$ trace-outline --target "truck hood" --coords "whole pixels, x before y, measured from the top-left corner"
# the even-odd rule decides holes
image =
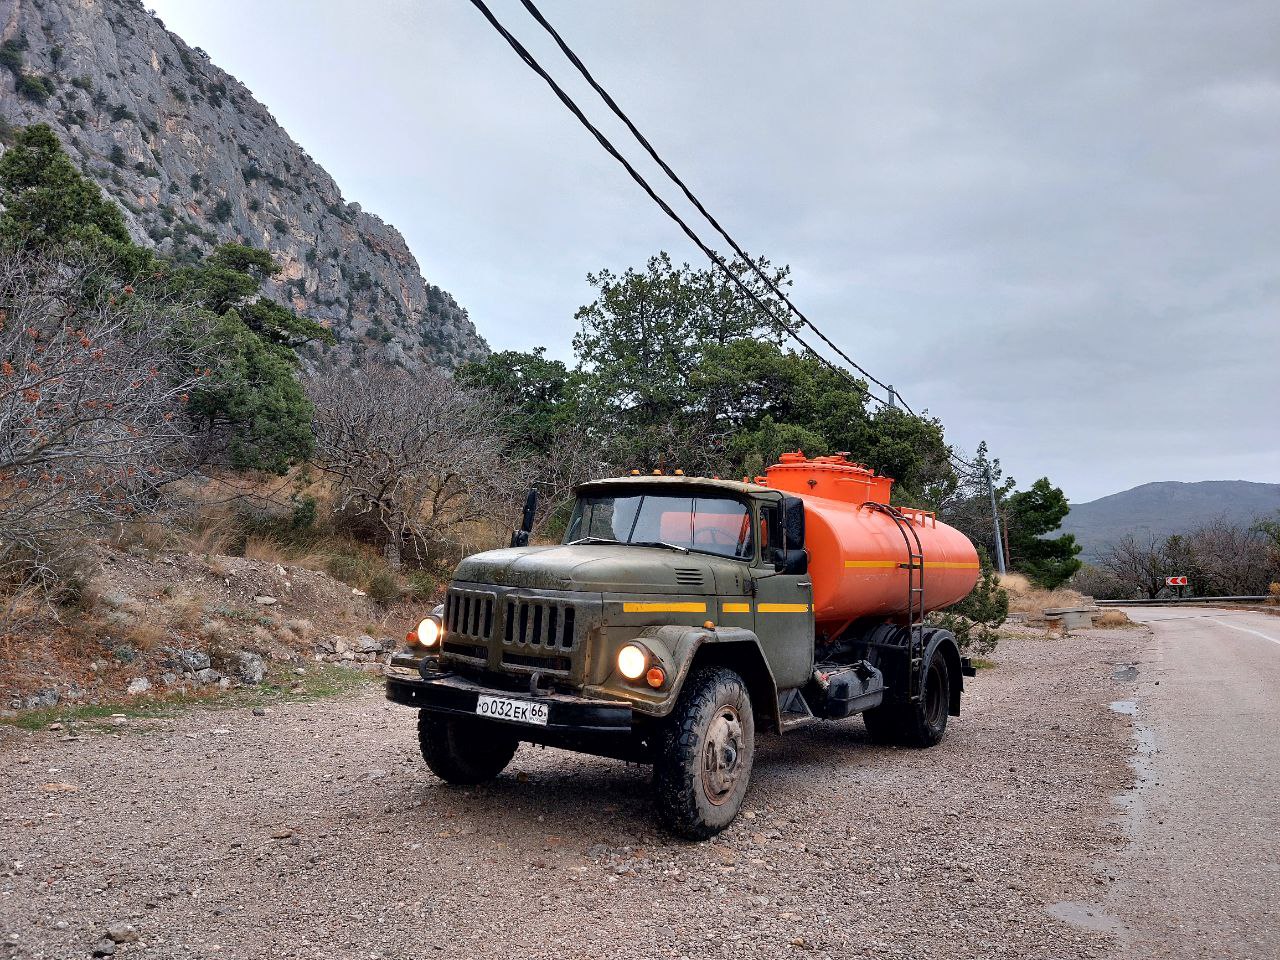
[[[583,544],[499,549],[469,556],[460,563],[454,575],[456,580],[502,586],[606,593],[707,594],[741,594],[748,575],[746,565],[699,554],[685,554],[661,548],[606,544]]]

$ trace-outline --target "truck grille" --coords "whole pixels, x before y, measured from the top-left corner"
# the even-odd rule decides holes
[[[494,593],[456,588],[451,588],[446,595],[444,615],[446,638],[452,637],[463,643],[467,639],[486,641],[492,637],[496,597]]]
[[[503,638],[505,643],[549,650],[571,650],[575,646],[576,614],[574,605],[543,600],[513,597],[506,600]]]
[[[560,596],[528,595],[515,588],[473,585],[468,583],[451,585],[446,595],[443,615],[445,631],[442,650],[446,657],[459,658],[495,669],[500,666],[521,673],[534,671],[570,674],[574,665],[574,652],[581,648],[580,635],[585,637],[599,613],[600,601],[569,594]]]

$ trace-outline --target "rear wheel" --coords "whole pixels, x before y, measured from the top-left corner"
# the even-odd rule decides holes
[[[507,766],[516,752],[518,741],[498,724],[464,717],[453,717],[419,710],[418,734],[421,753],[428,766],[438,777],[452,784],[469,785],[481,783],[493,779]]]
[[[657,808],[661,819],[673,832],[691,839],[704,839],[723,831],[735,818],[748,787],[754,753],[754,719],[749,693],[740,675],[726,668],[715,667],[699,670],[689,678],[665,727],[654,769]]]
[[[952,680],[946,658],[940,652],[936,652],[925,668],[923,691],[920,699],[914,702],[885,704],[864,713],[864,722],[872,740],[878,743],[895,743],[918,748],[932,747],[941,740],[945,732],[949,711]]]

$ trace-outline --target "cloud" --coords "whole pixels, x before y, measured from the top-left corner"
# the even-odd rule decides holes
[[[1280,11],[1274,3],[968,3],[580,2],[544,0],[545,11],[668,159],[747,248],[794,265],[796,301],[867,368],[943,418],[952,437],[969,449],[983,437],[1024,483],[1046,473],[1078,501],[1157,479],[1280,479],[1277,366],[1280,355],[1280,62],[1273,56]],[[697,263],[695,252],[466,3],[455,0],[317,0],[302,7],[237,0],[208,4],[153,0],[167,24],[247,83],[354,199],[403,229],[430,280],[455,293],[496,348],[546,346],[567,358],[575,308],[589,298],[588,270],[638,264],[660,247]],[[494,0],[494,8],[600,119],[606,116],[513,0]]]

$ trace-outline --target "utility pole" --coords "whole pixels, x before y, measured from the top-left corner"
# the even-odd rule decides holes
[[[893,385],[889,384],[887,388],[888,394],[888,405],[891,409],[897,406],[896,399],[896,392]]]
[[[994,529],[997,572],[1002,575],[1006,574],[1006,564],[1001,527],[991,469],[988,464],[985,468],[985,474],[991,503]]]

